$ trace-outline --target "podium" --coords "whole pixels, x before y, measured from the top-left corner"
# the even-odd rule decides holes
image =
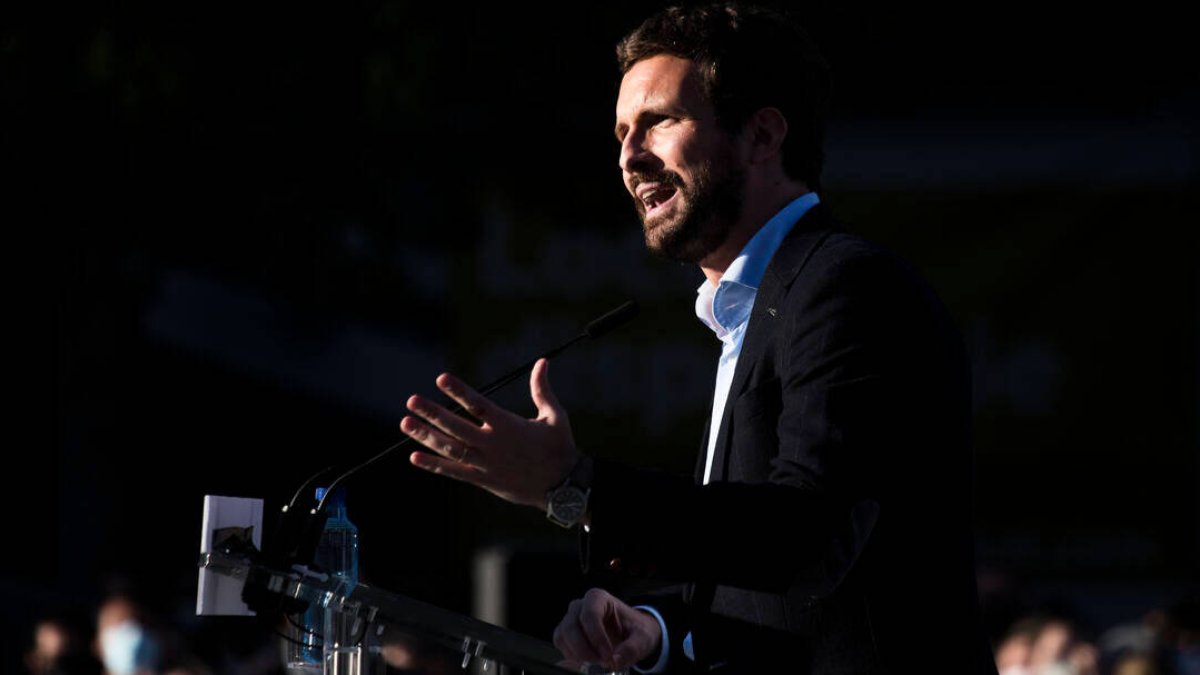
[[[433,645],[461,657],[461,667],[464,671],[499,675],[532,674],[561,675],[581,672],[560,667],[563,657],[552,644],[418,600],[361,583],[349,587],[337,577],[313,572],[303,568],[288,570],[271,569],[244,557],[215,551],[201,553],[199,567],[243,583],[253,593],[277,603],[281,615],[294,614],[314,604],[340,614],[355,636],[361,660],[375,663],[349,672],[376,675],[384,672],[381,654],[389,644],[411,644],[414,639],[423,645]],[[608,672],[598,669],[584,669],[588,673]]]
[[[365,661],[377,662],[361,671],[362,675],[376,675],[385,671],[379,654],[390,645],[419,643],[426,646],[434,645],[461,658],[461,669],[496,675],[534,674],[559,675],[581,673],[562,666],[563,656],[552,644],[428,603],[361,583],[348,587],[338,578],[301,569],[286,571],[265,567],[247,558],[211,551],[200,554],[199,566],[213,573],[241,581],[254,592],[276,598],[281,615],[300,613],[313,604],[340,613],[352,628]],[[606,669],[584,669],[582,673],[606,673]]]

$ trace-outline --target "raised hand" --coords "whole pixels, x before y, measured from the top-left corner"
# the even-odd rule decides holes
[[[414,466],[478,486],[510,502],[546,509],[546,491],[562,481],[579,459],[567,416],[550,387],[547,359],[539,359],[530,374],[530,393],[537,412],[534,418],[521,417],[499,406],[453,376],[444,373],[436,379],[437,387],[464,408],[473,419],[456,414],[438,404],[415,394],[408,399],[406,408],[414,414],[401,419],[400,430],[433,452],[415,451],[409,457]]]

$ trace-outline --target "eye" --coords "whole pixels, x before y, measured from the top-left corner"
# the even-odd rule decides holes
[[[662,113],[654,113],[646,112],[638,116],[636,126],[647,131],[660,128],[667,128],[679,122],[681,118]],[[614,129],[616,141],[623,144],[626,136],[630,132],[630,128],[623,124],[620,124]]]
[[[659,127],[668,126],[678,121],[677,118],[666,115],[657,114],[652,116],[650,122],[651,126]]]

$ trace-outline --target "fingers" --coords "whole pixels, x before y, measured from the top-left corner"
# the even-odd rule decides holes
[[[600,608],[589,602],[585,595],[584,598],[572,601],[563,619],[554,630],[553,643],[569,661],[584,663],[612,663],[612,640],[602,630],[602,618],[593,614]],[[590,593],[603,591],[593,589]],[[595,631],[599,625],[600,632]]]
[[[570,603],[566,614],[553,633],[552,642],[569,661],[579,663],[597,663],[604,660],[585,634],[580,623],[580,613],[583,604],[581,600],[575,600]]]
[[[469,445],[478,445],[482,442],[484,435],[481,429],[477,424],[449,410],[420,396],[413,395],[407,400],[407,408],[446,436]],[[414,438],[419,441],[424,442],[422,438]],[[430,449],[439,450],[427,445]]]
[[[598,590],[593,588],[585,595],[583,608],[579,617],[579,624],[585,637],[592,648],[599,657],[599,662],[606,664],[612,662],[613,648],[613,641],[607,628],[605,619],[608,612],[607,606],[594,603],[589,604],[589,596]]]
[[[460,462],[466,461],[469,450],[467,443],[458,438],[452,437],[413,416],[406,416],[401,420],[400,429],[407,435],[439,455],[451,461]]]
[[[553,644],[571,661],[594,663],[620,667],[636,662],[648,654],[655,644],[653,635],[631,636],[629,632],[640,630],[645,634],[646,626],[636,621],[630,622],[625,618],[646,619],[654,623],[653,629],[657,635],[658,629],[656,621],[629,607],[604,590],[592,588],[582,598],[572,602],[564,618],[554,632]]]
[[[479,470],[467,464],[447,459],[424,452],[417,451],[410,454],[409,460],[412,465],[430,472],[482,487],[483,475]]]
[[[507,412],[491,401],[457,378],[447,373],[443,373],[436,380],[437,387],[448,396],[462,406],[465,411],[482,422],[489,422],[494,420],[500,415]]]

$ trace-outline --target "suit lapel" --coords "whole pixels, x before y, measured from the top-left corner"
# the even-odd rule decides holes
[[[703,483],[704,473],[707,457],[708,441],[711,428],[712,406],[708,406],[708,412],[705,417],[705,426],[701,441],[697,464],[694,470],[694,480],[695,484],[699,485]]]
[[[818,203],[807,211],[784,239],[765,270],[763,279],[757,292],[721,420],[714,456],[711,481],[723,480],[727,476],[732,436],[731,416],[735,401],[745,391],[775,334],[785,318],[779,308],[784,295],[813,252],[831,232],[834,224],[822,204]]]

